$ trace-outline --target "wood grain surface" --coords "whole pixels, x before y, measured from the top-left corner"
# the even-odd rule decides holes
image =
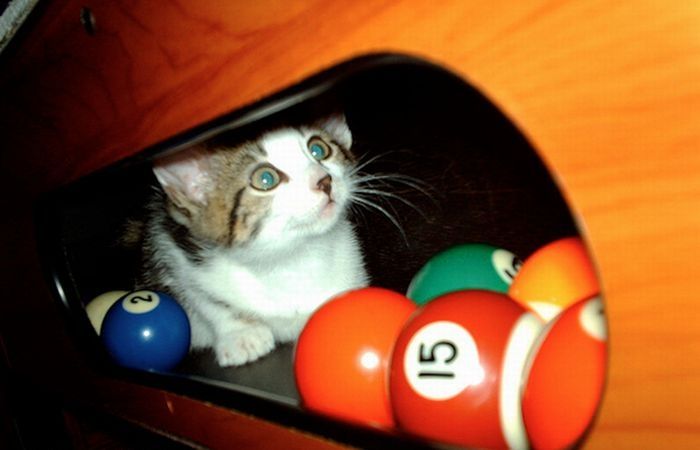
[[[46,290],[27,282],[38,269],[27,249],[33,246],[29,232],[16,239],[10,233],[29,224],[27,204],[40,192],[70,181],[207,120],[249,104],[351,57],[376,52],[398,52],[425,58],[458,73],[488,95],[527,135],[557,178],[578,219],[599,267],[610,324],[609,380],[599,418],[586,443],[586,448],[699,448],[700,442],[700,310],[697,304],[694,256],[700,253],[700,2],[653,0],[625,1],[444,1],[396,0],[355,2],[258,0],[254,2],[67,1],[46,4],[23,39],[4,55],[0,74],[1,92],[3,247],[9,248],[2,279],[22,286],[34,306],[51,321]],[[3,303],[2,310],[5,342],[14,367],[28,372],[39,363],[25,356],[9,322],[33,321],[27,305]],[[78,17],[82,6],[92,9],[97,27],[93,36],[85,32]],[[61,335],[56,323],[48,334]]]

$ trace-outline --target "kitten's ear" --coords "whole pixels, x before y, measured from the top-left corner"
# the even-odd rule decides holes
[[[345,148],[349,150],[352,145],[352,135],[348,125],[344,113],[336,112],[316,122],[316,126],[321,129],[322,129],[328,133]]]
[[[154,174],[165,192],[174,205],[184,213],[191,215],[207,203],[207,195],[211,187],[211,152],[204,147],[199,145],[155,160],[153,167]]]

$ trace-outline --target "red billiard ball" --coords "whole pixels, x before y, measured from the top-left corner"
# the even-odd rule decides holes
[[[484,290],[469,290],[450,293],[432,300],[410,319],[398,338],[392,359],[390,377],[390,395],[397,425],[408,433],[432,440],[473,447],[499,448],[520,448],[527,445],[520,405],[520,391],[523,371],[530,348],[544,325],[540,318],[503,294]]]
[[[523,398],[523,415],[527,431],[534,448],[543,449],[558,449],[569,448],[582,436],[593,419],[603,391],[607,353],[607,329],[601,299],[597,297],[578,302],[567,309],[548,325],[540,337],[532,353],[529,372],[527,376]]]
[[[389,290],[371,287],[348,292],[327,302],[314,313],[305,326],[298,340],[295,351],[294,368],[297,386],[304,406],[310,410],[344,420],[382,428],[393,428],[394,424],[388,397],[388,371],[391,351],[403,324],[416,309],[416,305],[404,296]]]

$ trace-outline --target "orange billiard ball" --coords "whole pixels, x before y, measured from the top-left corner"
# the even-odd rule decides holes
[[[584,433],[593,419],[603,392],[607,354],[607,328],[601,300],[597,297],[580,301],[568,308],[547,325],[533,350],[523,396],[523,416],[527,432],[534,449],[561,449],[568,448],[577,442]]]
[[[409,433],[430,440],[471,447],[498,448],[521,448],[528,445],[521,413],[520,394],[522,375],[531,346],[543,327],[543,323],[539,317],[503,294],[484,290],[465,290],[447,294],[432,300],[410,319],[398,338],[392,359],[390,377],[390,395],[397,425]]]
[[[534,310],[545,320],[550,320],[568,306],[580,300],[599,294],[600,290],[595,268],[581,239],[577,237],[570,237],[555,241],[539,249],[525,260],[508,291],[509,296]]]
[[[392,348],[404,323],[418,306],[401,294],[385,289],[370,287],[348,292],[329,301],[315,312],[304,327],[296,345],[294,363],[296,382],[304,406],[310,410],[344,420],[382,428],[394,428],[394,422],[388,397],[388,372]]]

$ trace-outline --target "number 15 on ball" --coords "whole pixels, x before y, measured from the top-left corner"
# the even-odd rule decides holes
[[[429,324],[420,329],[410,340],[405,352],[403,368],[407,380],[413,389],[425,398],[436,400],[446,400],[457,395],[469,386],[478,384],[483,381],[484,371],[480,364],[476,343],[470,333],[458,324],[447,321],[438,321]]]

